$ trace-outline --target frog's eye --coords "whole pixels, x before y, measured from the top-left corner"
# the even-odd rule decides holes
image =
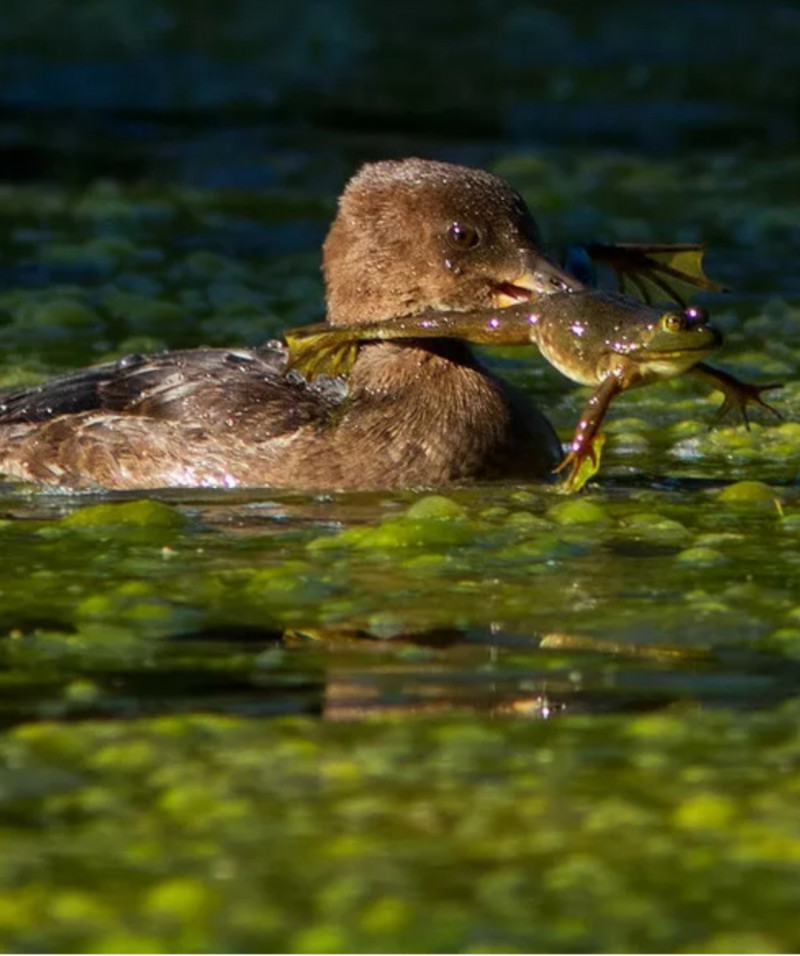
[[[667,313],[662,316],[660,321],[661,327],[664,331],[672,333],[683,331],[685,328],[685,317],[677,313]]]
[[[472,249],[480,243],[480,234],[473,226],[456,222],[452,222],[448,228],[447,233],[447,237],[450,244],[455,248],[462,250]]]

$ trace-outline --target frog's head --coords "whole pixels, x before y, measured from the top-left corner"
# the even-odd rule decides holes
[[[531,318],[533,337],[547,360],[571,379],[582,384],[596,385],[612,373],[624,376],[628,387],[678,375],[695,365],[720,345],[721,335],[708,325],[708,314],[700,308],[690,307],[683,312],[657,309],[626,296],[593,291],[566,294],[557,294],[538,301],[536,312]]]
[[[612,342],[612,349],[631,358],[648,381],[671,377],[687,370],[720,346],[722,339],[720,333],[708,325],[709,317],[707,311],[694,305],[682,311],[668,311],[661,314],[657,322],[648,323],[643,326],[638,345],[627,351],[623,342],[617,349]]]

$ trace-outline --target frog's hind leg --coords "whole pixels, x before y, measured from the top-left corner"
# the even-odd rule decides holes
[[[562,487],[567,493],[577,492],[599,470],[601,451],[604,439],[598,432],[612,401],[625,387],[621,377],[612,372],[605,379],[589,399],[583,409],[567,454],[555,471],[567,473]]]

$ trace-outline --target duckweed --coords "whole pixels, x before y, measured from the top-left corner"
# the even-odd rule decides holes
[[[131,332],[138,334],[159,333],[166,326],[179,324],[184,316],[183,310],[173,303],[148,295],[139,294],[112,289],[103,298],[103,306],[113,318],[123,321]]]
[[[774,509],[778,500],[775,491],[767,484],[757,481],[741,481],[723,488],[719,493],[719,499],[725,503],[752,507],[769,507]]]
[[[722,552],[714,548],[699,545],[694,547],[683,550],[677,555],[676,560],[683,565],[699,567],[713,567],[725,564],[728,560]]]
[[[154,500],[144,499],[137,501],[95,504],[84,507],[64,516],[60,522],[62,527],[90,531],[120,526],[155,530],[178,530],[186,526],[186,517],[176,509]]]
[[[379,525],[348,529],[330,538],[320,538],[309,544],[311,552],[347,548],[376,552],[409,549],[446,549],[475,541],[476,528],[464,519],[464,515],[455,503],[448,502],[446,506],[441,505],[448,499],[437,499],[431,504],[427,503],[431,499],[423,499],[420,508],[415,511],[413,507],[403,516],[384,519]]]
[[[19,779],[39,782],[25,792],[0,786],[0,812],[6,824],[0,871],[0,941],[11,950],[41,948],[95,950],[132,945],[160,950],[285,951],[320,946],[338,951],[432,951],[697,950],[713,939],[761,940],[778,952],[799,945],[793,888],[800,852],[796,815],[797,708],[793,705],[764,715],[697,714],[513,722],[481,719],[340,725],[295,718],[266,722],[207,716],[173,717],[122,724],[30,725],[8,733],[0,751]]]
[[[579,498],[561,502],[550,508],[547,512],[547,516],[558,523],[564,525],[577,525],[605,523],[610,520],[607,512],[599,503]]]
[[[98,326],[99,318],[96,313],[82,302],[69,298],[42,303],[25,310],[20,317],[25,325],[35,327],[40,326],[47,330],[79,330],[86,327],[93,329]]]
[[[657,513],[635,513],[623,518],[622,525],[626,530],[639,533],[645,536],[653,536],[678,539],[685,538],[689,533],[687,528],[681,523]]]
[[[466,516],[463,507],[451,499],[440,495],[430,495],[420,498],[409,506],[405,514],[406,520],[417,521],[462,519]]]

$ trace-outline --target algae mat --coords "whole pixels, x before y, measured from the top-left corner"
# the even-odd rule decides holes
[[[14,950],[165,951],[462,951],[783,951],[797,948],[796,896],[800,834],[796,811],[800,754],[797,706],[763,715],[701,714],[563,720],[549,723],[472,720],[339,725],[284,718],[273,722],[208,717],[164,718],[125,724],[29,725],[3,740],[0,921],[5,945]]]

